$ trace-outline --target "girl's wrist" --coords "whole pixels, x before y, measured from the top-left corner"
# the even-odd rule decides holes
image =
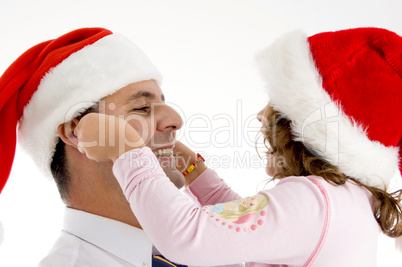
[[[195,165],[193,171],[184,176],[185,180],[185,187],[187,187],[201,175],[207,168],[207,167],[204,162],[205,161],[201,161],[197,164]]]

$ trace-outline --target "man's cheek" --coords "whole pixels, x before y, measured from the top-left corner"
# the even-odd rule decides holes
[[[153,131],[150,129],[146,129],[141,132],[142,139],[144,140],[145,145],[151,147],[155,145],[153,140],[154,138],[155,131]]]
[[[144,142],[147,146],[151,141],[155,131],[152,131],[151,125],[150,125],[149,121],[144,118],[141,116],[130,115],[132,116],[127,117],[126,119],[131,126],[140,134]]]

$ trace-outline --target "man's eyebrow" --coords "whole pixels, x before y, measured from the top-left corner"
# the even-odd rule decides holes
[[[140,91],[132,95],[127,99],[126,104],[130,103],[132,101],[136,100],[140,98],[147,98],[151,100],[155,99],[156,97],[156,95],[150,92],[146,91]],[[163,95],[161,95],[161,99],[164,103],[165,101],[165,96]]]

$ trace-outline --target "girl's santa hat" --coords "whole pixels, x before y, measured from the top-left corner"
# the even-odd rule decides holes
[[[4,187],[9,175],[14,158],[17,135],[16,127],[18,123],[18,139],[34,160],[46,174],[50,174],[50,165],[58,138],[57,131],[58,125],[71,120],[82,112],[96,103],[102,98],[132,83],[152,79],[160,83],[162,78],[159,72],[143,52],[133,43],[123,36],[102,28],[83,28],[68,33],[56,39],[41,43],[31,48],[19,57],[4,73],[0,79],[0,120],[3,126],[0,132],[0,193]]]
[[[283,114],[291,121],[291,128],[296,140],[303,142],[308,149],[336,167],[347,176],[352,177],[369,186],[386,189],[395,173],[402,168],[400,158],[402,154],[402,38],[393,32],[376,28],[359,28],[333,32],[327,32],[308,37],[300,31],[291,32],[276,41],[258,55],[257,61],[268,90],[270,105]]]

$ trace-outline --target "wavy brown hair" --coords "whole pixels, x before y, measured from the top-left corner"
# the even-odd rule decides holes
[[[275,154],[277,158],[281,158],[285,165],[277,169],[273,179],[281,179],[290,176],[304,176],[313,175],[320,176],[332,185],[344,185],[349,179],[370,191],[376,200],[373,207],[373,213],[384,234],[390,237],[397,237],[402,236],[402,208],[401,204],[402,190],[391,193],[377,188],[366,185],[351,177],[347,177],[334,166],[315,155],[305,147],[303,143],[299,141],[294,141],[291,131],[291,122],[281,114],[269,106],[266,111],[262,119],[263,125],[262,132],[265,144],[269,146],[269,153]]]

